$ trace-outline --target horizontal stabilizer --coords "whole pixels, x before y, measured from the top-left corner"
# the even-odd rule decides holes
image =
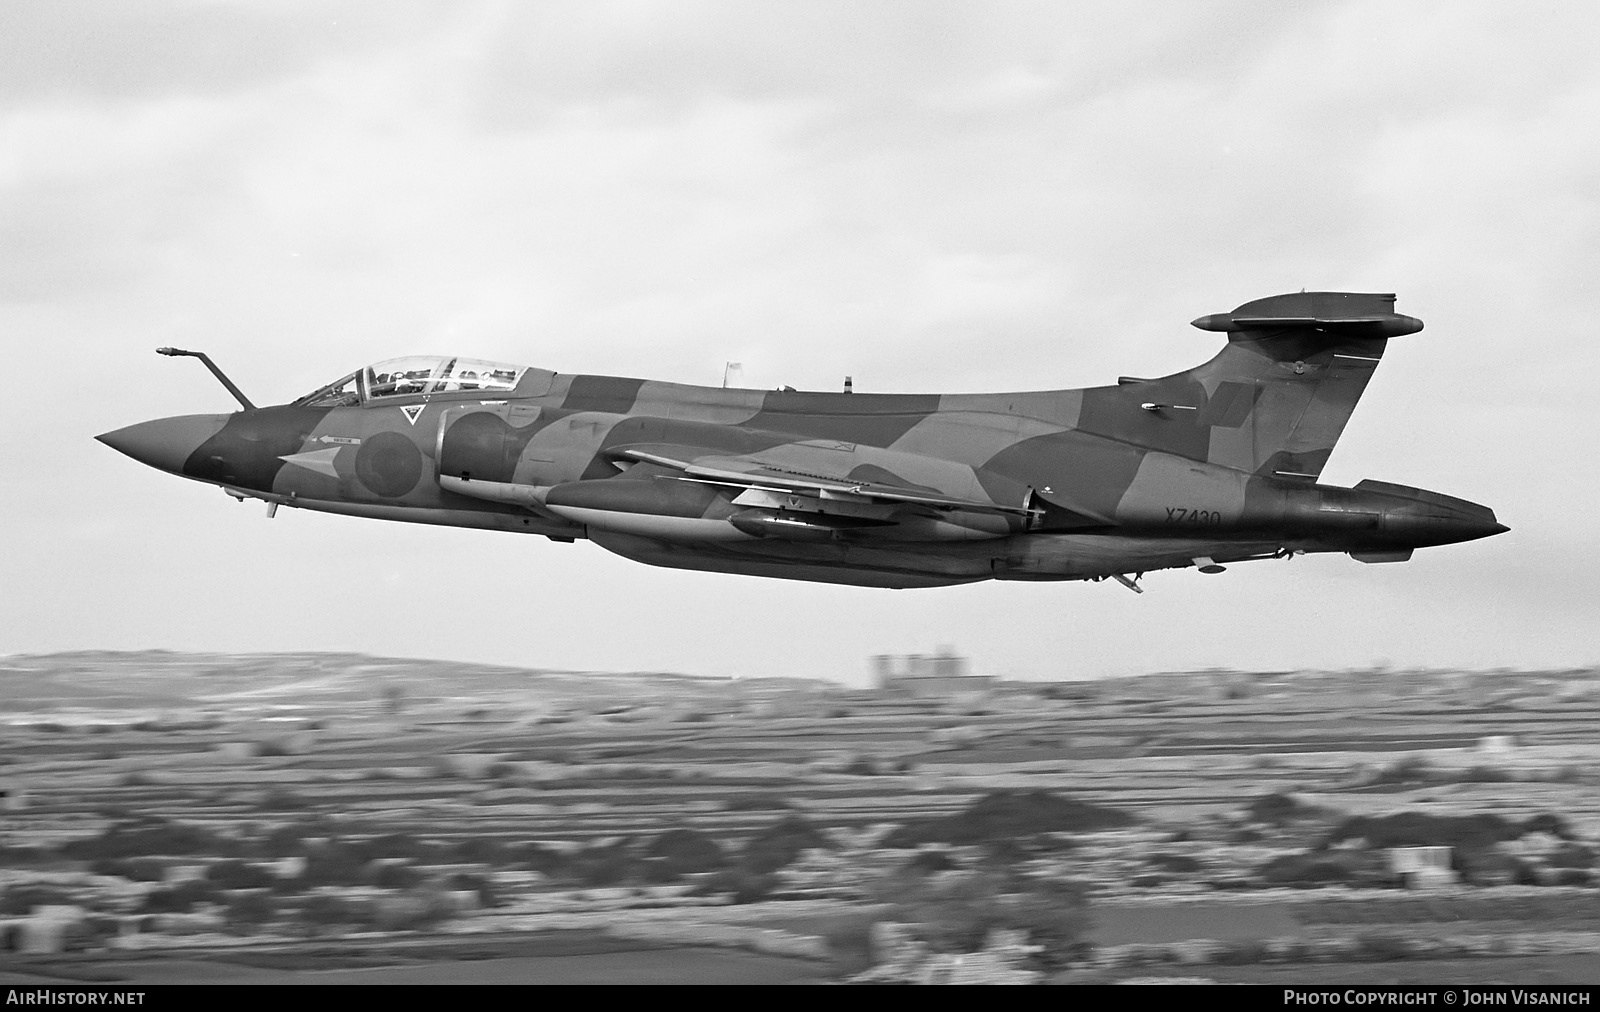
[[[1246,303],[1230,313],[1212,314],[1192,321],[1192,325],[1202,330],[1232,333],[1303,329],[1332,330],[1354,335],[1387,338],[1415,333],[1423,329],[1423,322],[1419,319],[1394,312],[1395,294],[1324,292],[1301,292],[1270,297]]]

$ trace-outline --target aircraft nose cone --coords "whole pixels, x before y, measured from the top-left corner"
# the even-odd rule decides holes
[[[230,415],[190,415],[165,418],[140,423],[96,436],[97,440],[140,462],[167,472],[182,475],[185,462],[196,449],[219,432],[228,421]]]

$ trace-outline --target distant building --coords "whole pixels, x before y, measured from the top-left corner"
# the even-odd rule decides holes
[[[919,697],[939,697],[984,691],[992,687],[995,680],[992,676],[970,675],[968,659],[954,653],[947,647],[934,654],[892,655],[879,655],[872,658],[875,687],[881,691],[901,693]]]
[[[1414,846],[1388,849],[1391,871],[1402,877],[1408,888],[1429,888],[1452,885],[1458,881],[1458,875],[1451,869],[1452,848],[1448,846]]]

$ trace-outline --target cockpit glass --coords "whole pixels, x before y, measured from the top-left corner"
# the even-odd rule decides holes
[[[411,356],[377,363],[359,372],[348,375],[294,401],[295,405],[315,407],[334,407],[355,406],[366,400],[394,397],[457,392],[507,393],[513,391],[527,371],[527,367],[481,360],[442,356]]]
[[[436,377],[452,360],[438,357],[410,357],[390,360],[370,366],[366,371],[367,397],[379,398],[420,394],[428,392]]]
[[[464,391],[509,391],[515,388],[525,368],[493,362],[462,358],[448,363],[435,382],[433,392]]]
[[[449,357],[410,357],[391,360],[371,366],[366,372],[367,397],[372,399],[396,396],[463,391],[509,392],[515,388],[526,367],[472,359]]]
[[[353,406],[360,403],[360,394],[357,382],[357,374],[353,373],[334,382],[320,388],[300,398],[293,403],[297,405],[313,407],[336,407]]]

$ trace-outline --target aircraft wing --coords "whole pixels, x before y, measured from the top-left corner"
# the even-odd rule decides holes
[[[959,494],[934,486],[906,481],[888,481],[876,474],[871,480],[851,475],[844,466],[826,467],[828,461],[815,459],[823,454],[802,454],[797,464],[794,450],[809,448],[803,443],[785,447],[787,460],[770,460],[768,452],[732,456],[718,451],[674,445],[651,444],[614,447],[607,452],[611,457],[660,466],[682,473],[681,479],[757,491],[815,496],[822,499],[884,504],[903,504],[1029,516],[1039,513],[1027,488],[1015,490],[1010,502]],[[966,482],[978,485],[972,469],[952,462],[923,457],[919,462],[936,465],[938,469],[965,471]],[[840,465],[854,462],[847,454],[841,457]],[[841,452],[811,446],[839,457]],[[874,468],[892,478],[892,473],[882,468]]]

